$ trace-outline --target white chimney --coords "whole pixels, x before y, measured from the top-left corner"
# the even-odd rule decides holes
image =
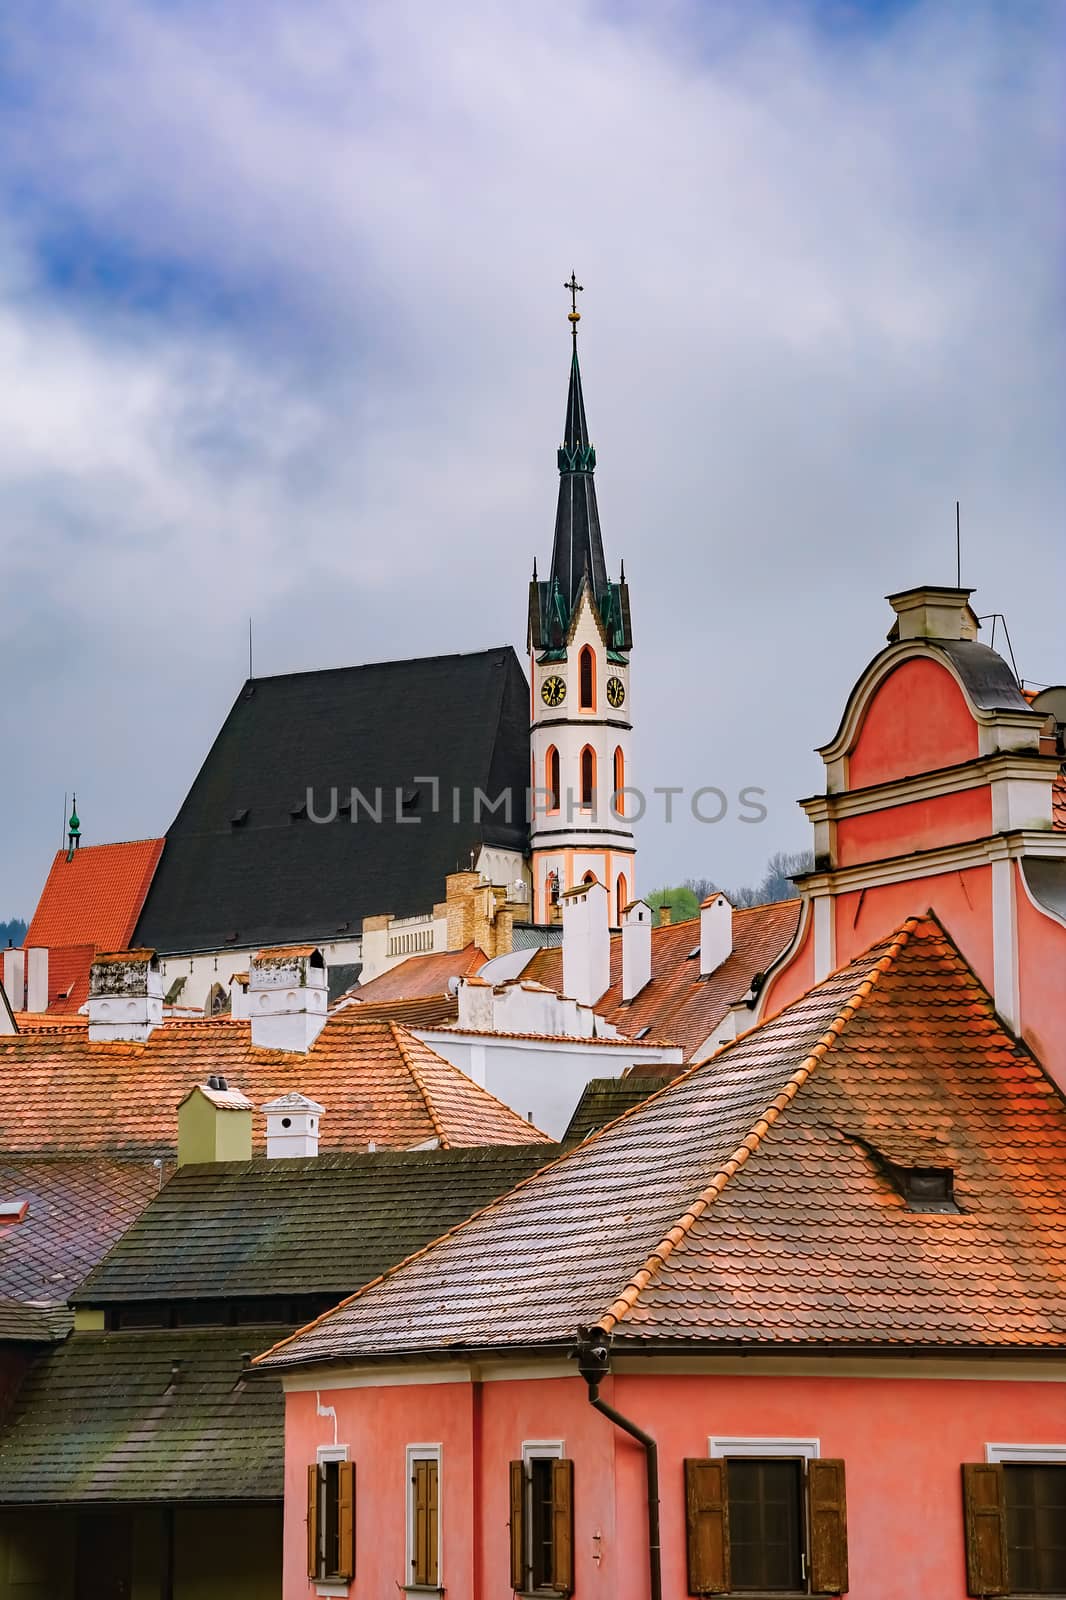
[[[162,1019],[163,998],[162,979],[157,956],[152,950],[129,950],[110,954],[98,955],[91,964],[88,1005],[88,1039],[94,1042],[124,1041],[144,1042]]]
[[[953,641],[971,641],[976,639],[981,624],[968,601],[973,590],[926,585],[886,597],[897,616],[888,636],[890,641],[929,638]]]
[[[594,879],[566,891],[560,898],[563,916],[563,987],[565,995],[584,1005],[595,1005],[610,985],[609,895],[604,886]]]
[[[318,1155],[320,1123],[325,1108],[315,1101],[297,1092],[289,1092],[262,1106],[267,1118],[267,1155],[269,1159],[280,1159]]]
[[[250,975],[246,971],[232,975],[229,981],[230,1009],[231,1020],[240,1021],[247,1021],[250,1015],[249,998],[249,989]]]
[[[33,1013],[43,1013],[47,1011],[49,998],[49,952],[47,947],[31,947],[26,952],[26,1011]]]
[[[492,1031],[494,1026],[494,989],[492,984],[476,976],[460,978],[457,988],[459,1027],[474,1031]]]
[[[644,900],[636,900],[623,909],[622,920],[622,1001],[632,1000],[651,979],[651,935],[654,913]]]
[[[25,951],[20,948],[9,948],[4,951],[3,960],[3,986],[12,1010],[16,1012],[25,1010]]]
[[[250,964],[248,1002],[253,1047],[305,1053],[311,1048],[326,1022],[328,981],[324,958],[318,948],[308,946],[265,950],[256,955]]]
[[[710,895],[702,904],[700,912],[700,952],[699,967],[701,976],[708,976],[717,970],[732,954],[733,944],[732,922],[733,908],[727,897],[721,892]]]

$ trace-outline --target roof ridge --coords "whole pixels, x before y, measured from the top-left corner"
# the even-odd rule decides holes
[[[450,1148],[447,1135],[438,1115],[420,1071],[413,1059],[406,1040],[411,1037],[395,1020],[389,1019],[387,1024],[402,1059],[425,1105],[427,1113],[442,1148]]]
[[[888,971],[923,918],[911,917],[905,921],[891,941],[888,949],[872,966],[812,1049],[789,1078],[778,1095],[755,1122],[745,1138],[687,1210],[661,1240],[595,1325],[609,1334],[633,1308],[640,1296],[675,1250],[687,1237],[695,1223],[720,1195],[728,1182],[758,1148],[769,1129],[788,1106],[862,1005],[884,972]]]

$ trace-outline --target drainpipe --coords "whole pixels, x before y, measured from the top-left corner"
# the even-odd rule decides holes
[[[646,1460],[650,1594],[650,1600],[662,1600],[661,1547],[657,1443],[653,1437],[599,1396],[600,1383],[609,1373],[610,1344],[608,1335],[598,1328],[593,1329],[579,1328],[576,1354],[580,1373],[587,1383],[589,1403],[616,1426],[642,1445]]]

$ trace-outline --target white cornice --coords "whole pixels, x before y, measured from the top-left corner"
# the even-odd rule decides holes
[[[1005,780],[1046,781],[1050,787],[1059,773],[1058,757],[1026,753],[1000,752],[973,761],[862,788],[816,795],[801,800],[799,804],[813,823],[846,818],[971,790]]]
[[[998,860],[1019,859],[1029,855],[1066,861],[1066,832],[1025,829],[871,862],[806,874],[799,881],[804,895],[817,896],[840,893],[991,864]]]

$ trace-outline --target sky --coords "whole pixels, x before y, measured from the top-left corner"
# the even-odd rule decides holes
[[[699,875],[730,885],[757,879],[769,854],[808,843],[797,801],[822,783],[815,747],[834,733],[849,688],[891,623],[886,593],[955,577],[955,499],[961,502],[963,574],[980,613],[1002,612],[1024,678],[1063,683],[1064,475],[1064,7],[1038,0],[538,0],[538,4],[416,0],[40,0],[0,9],[0,914],[29,916],[60,835],[65,794],[76,787],[86,843],[165,832],[246,674],[250,616],[257,675],[524,642],[528,575],[550,556],[569,351],[564,281],[573,266],[582,284],[581,358],[609,566],[625,561],[634,618],[632,784],[722,789],[727,815],[711,826],[653,796],[639,834],[639,888]],[[737,796],[764,789],[765,820],[745,821]]]

